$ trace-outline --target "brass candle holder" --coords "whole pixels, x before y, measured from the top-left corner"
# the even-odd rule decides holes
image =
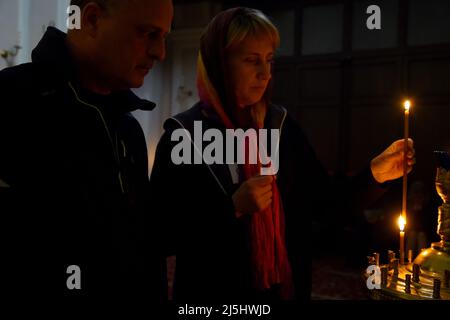
[[[364,278],[367,283],[377,276],[382,277],[373,283],[381,283],[378,289],[368,284],[369,294],[372,299],[379,300],[450,300],[450,286],[449,282],[450,274],[450,153],[442,151],[435,151],[437,162],[436,189],[443,202],[442,206],[438,208],[438,223],[437,232],[442,240],[432,244],[430,248],[424,249],[413,261],[406,264],[399,264],[393,251],[388,251],[388,263],[375,265],[380,269],[378,274],[364,272]],[[374,264],[375,257],[379,257],[379,253],[375,253],[374,256],[369,257],[369,264]],[[374,270],[369,268],[366,270]]]
[[[437,232],[441,238],[441,241],[432,244],[431,247],[424,250],[418,255],[414,261],[414,263],[418,264],[426,275],[432,277],[438,277],[444,280],[445,270],[450,270],[450,185],[450,155],[448,152],[440,151],[435,152],[438,164],[436,179],[436,189],[443,202],[442,206],[439,207],[438,212],[438,223]]]

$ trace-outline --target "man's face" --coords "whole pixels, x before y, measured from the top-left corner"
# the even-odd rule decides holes
[[[133,0],[118,4],[110,10],[109,14],[103,16],[99,19],[94,48],[96,70],[101,76],[103,82],[112,90],[135,88],[142,86],[145,77],[156,61],[162,61],[165,57],[165,38],[170,29],[173,15],[172,0]]]

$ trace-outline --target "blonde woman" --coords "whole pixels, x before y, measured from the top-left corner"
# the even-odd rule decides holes
[[[324,211],[327,201],[332,204],[336,191],[328,192],[331,182],[301,130],[285,109],[269,102],[274,54],[280,40],[278,30],[262,12],[247,8],[232,8],[217,15],[207,27],[202,37],[198,63],[198,87],[200,101],[189,110],[166,121],[164,134],[158,146],[151,182],[156,201],[161,201],[161,215],[165,221],[164,231],[169,254],[175,254],[177,258],[175,285],[175,298],[179,301],[219,301],[286,299],[308,299],[310,294],[310,279],[311,217]],[[281,134],[278,142],[279,168],[277,175],[261,175],[262,161],[230,164],[175,164],[172,155],[178,143],[172,139],[172,133],[181,128],[194,138],[196,121],[201,121],[203,131],[214,128],[223,133],[228,129],[278,129]],[[351,190],[363,188],[373,198],[382,193],[381,183],[401,176],[402,142],[398,141],[371,162],[371,166],[354,180],[348,194],[350,200],[356,193]],[[224,153],[240,150],[250,151],[249,145],[242,145],[233,150],[224,148]],[[410,153],[412,166],[413,149],[411,140]],[[197,145],[193,152],[202,152]]]

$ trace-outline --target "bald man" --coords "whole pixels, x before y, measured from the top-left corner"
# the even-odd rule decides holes
[[[0,168],[0,221],[2,241],[2,264],[4,280],[0,291],[8,291],[9,296],[33,294],[33,297],[52,296],[78,296],[94,298],[109,296],[130,296],[135,295],[157,301],[164,297],[164,263],[159,258],[157,224],[152,222],[157,213],[149,209],[148,195],[147,148],[141,128],[130,112],[137,109],[151,110],[155,104],[137,97],[129,89],[142,86],[145,77],[155,64],[165,58],[165,38],[169,31],[173,14],[173,7],[170,0],[142,0],[124,1],[117,0],[71,1],[81,9],[81,28],[72,30],[67,34],[50,27],[32,53],[32,62],[0,71]]]

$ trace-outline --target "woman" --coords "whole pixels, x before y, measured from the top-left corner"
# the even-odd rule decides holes
[[[198,89],[201,101],[187,111],[167,120],[164,126],[165,132],[158,146],[151,179],[153,192],[162,209],[161,215],[165,220],[163,231],[169,254],[176,254],[175,300],[210,301],[310,298],[310,287],[311,218],[330,211],[341,197],[332,186],[331,181],[312,150],[303,133],[284,108],[270,103],[270,93],[274,53],[279,44],[278,30],[260,11],[246,8],[235,8],[219,13],[207,27],[202,37],[198,63]],[[281,133],[279,141],[279,170],[276,176],[260,176],[262,163],[229,164],[174,164],[172,152],[177,144],[171,138],[176,129],[183,128],[194,138],[195,121],[201,121],[203,131],[213,128],[223,132],[227,129],[278,129]],[[401,175],[402,142],[396,142],[381,155],[373,160],[369,168],[351,182],[349,193],[362,199],[361,188],[374,198],[382,192],[381,183]],[[250,150],[248,143],[227,151]],[[411,160],[414,153],[411,146]],[[203,152],[196,147],[195,152]]]

